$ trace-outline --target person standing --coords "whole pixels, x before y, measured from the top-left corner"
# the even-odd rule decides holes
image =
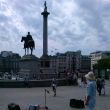
[[[57,85],[56,78],[53,78],[52,81],[52,89],[54,93],[54,96],[56,96],[56,87]]]
[[[89,73],[85,75],[85,77],[87,81],[87,88],[86,90],[87,94],[86,92],[85,102],[85,106],[86,110],[94,110],[96,102],[96,83],[94,74],[91,70],[91,72],[87,72]]]
[[[67,80],[69,85],[72,85],[73,83],[73,74],[69,72],[67,74]]]
[[[104,76],[101,80],[103,93],[105,96],[105,81]]]
[[[78,78],[76,73],[73,73],[73,85],[77,85],[78,83]]]
[[[87,83],[86,79],[84,75],[82,75],[81,78],[81,87],[86,87]]]
[[[96,81],[97,87],[97,91],[100,97],[101,94],[102,88],[102,82],[100,77],[98,77]]]

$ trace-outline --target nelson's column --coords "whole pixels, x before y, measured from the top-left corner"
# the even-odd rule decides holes
[[[47,73],[48,74],[50,70],[50,62],[48,54],[48,15],[50,14],[47,10],[46,2],[45,0],[44,7],[44,11],[40,14],[43,15],[43,54],[41,58],[40,57],[41,67],[40,69],[41,73]]]
[[[45,0],[44,7],[45,5],[44,10],[41,14],[42,16],[43,14],[43,57],[49,56],[48,55],[48,19],[47,19],[49,14],[51,13],[47,12],[47,9],[46,2]]]

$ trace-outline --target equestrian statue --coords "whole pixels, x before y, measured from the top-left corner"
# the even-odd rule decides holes
[[[30,32],[28,32],[28,35],[26,37],[22,36],[21,42],[24,42],[25,55],[28,55],[29,53],[29,48],[31,51],[31,56],[33,52],[33,49],[35,49],[35,44],[33,39],[31,35],[30,36]]]

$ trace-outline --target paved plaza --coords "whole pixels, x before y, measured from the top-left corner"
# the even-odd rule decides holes
[[[34,104],[39,104],[40,106],[44,106],[44,87],[39,87],[37,88],[0,88],[0,110],[8,110],[7,105],[12,102],[16,102],[14,103],[19,104],[22,109],[22,110],[26,110],[27,107],[28,109],[30,104],[36,105]],[[55,97],[53,97],[53,93],[51,87],[46,87],[50,92],[50,94],[47,94],[47,106],[48,106],[50,110],[77,110],[79,109],[72,108],[69,106],[69,102],[71,98],[84,99],[85,93],[86,88],[82,88],[77,86],[60,86],[62,87],[57,87],[57,96]],[[97,100],[96,109],[94,110],[110,110],[110,82],[106,81],[106,95],[104,96],[98,96],[98,93],[97,96]],[[81,109],[79,110],[83,110],[85,109]]]

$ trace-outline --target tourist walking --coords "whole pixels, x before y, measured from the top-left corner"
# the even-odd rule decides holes
[[[56,96],[56,87],[57,85],[56,78],[53,78],[52,81],[52,89],[54,93],[54,96]]]
[[[103,77],[101,80],[102,86],[102,90],[104,96],[105,94],[105,79]]]
[[[86,110],[94,110],[96,102],[96,83],[94,73],[92,71],[90,72],[89,73],[85,75],[85,77],[87,80],[87,87],[85,99],[85,106]]]
[[[98,77],[96,81],[97,87],[97,91],[100,97],[101,94],[102,88],[102,82],[100,77]]]

